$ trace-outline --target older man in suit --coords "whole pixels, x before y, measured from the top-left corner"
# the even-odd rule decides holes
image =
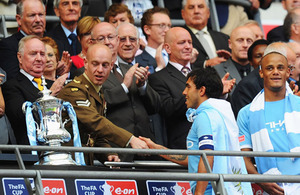
[[[188,31],[180,27],[174,27],[169,30],[166,35],[164,48],[165,48],[169,55],[169,62],[166,68],[149,76],[149,84],[160,94],[162,107],[161,109],[162,115],[166,123],[168,146],[169,148],[178,149],[186,149],[186,137],[191,126],[191,123],[187,122],[185,114],[187,109],[185,105],[185,98],[182,93],[185,87],[186,79],[186,74],[192,68],[190,62],[192,55],[192,49],[193,49],[191,36]]]
[[[107,45],[111,49],[113,66],[112,70],[107,80],[103,85],[104,97],[107,103],[107,112],[105,116],[115,124],[127,130],[136,136],[144,135],[147,136],[154,137],[150,127],[150,122],[147,114],[151,114],[158,112],[160,105],[159,96],[147,83],[148,73],[148,68],[142,67],[138,67],[138,63],[130,66],[126,63],[133,62],[136,51],[139,47],[138,40],[138,32],[136,27],[129,23],[121,24],[116,31],[115,27],[111,24],[103,22],[95,26],[92,31],[92,39],[94,43],[99,43]],[[125,157],[120,156],[122,160],[128,161],[133,159],[133,155],[128,155]],[[117,54],[119,54],[118,59]]]
[[[46,22],[45,17],[46,13],[45,12],[45,8],[43,2],[40,0],[26,0],[18,2],[16,18],[19,28],[20,26],[20,31],[7,38],[0,40],[0,67],[6,72],[8,80],[15,77],[19,71],[19,63],[17,58],[18,46],[19,41],[25,36],[30,35],[36,35],[42,37],[44,33],[45,29]]]
[[[220,77],[223,77],[227,72],[231,74],[230,75],[229,78],[234,79],[232,78],[236,79],[236,84],[238,84],[242,79],[243,78],[249,74],[253,69],[249,62],[247,53],[249,48],[254,41],[255,39],[255,34],[246,26],[242,26],[234,29],[231,34],[230,38],[228,42],[229,46],[232,51],[231,54],[231,58],[225,62],[215,66],[214,67],[217,71]],[[231,93],[233,93],[235,86],[234,87]]]
[[[187,109],[185,103],[186,99],[182,93],[186,87],[187,75],[194,67],[191,65],[192,53],[193,48],[191,35],[187,30],[181,27],[173,27],[166,34],[164,47],[169,55],[169,62],[166,68],[149,76],[149,83],[153,89],[157,91],[161,98],[161,111],[166,123],[168,143],[168,148],[179,149],[186,149],[186,137],[192,124],[187,121],[186,114]],[[227,92],[231,90],[235,80],[226,81],[228,74],[222,79],[224,87],[223,92]]]
[[[185,20],[186,26],[183,27],[190,33],[192,40],[194,48],[198,50],[199,54],[195,63],[193,63],[195,68],[202,68],[206,66],[213,66],[218,64],[227,60],[230,56],[228,45],[228,35],[216,31],[210,30],[207,27],[208,20],[210,16],[209,4],[208,0],[182,0],[182,18]]]
[[[42,88],[41,83],[39,83],[43,74],[44,69],[46,65],[46,49],[44,43],[37,36],[33,35],[29,35],[21,39],[19,44],[18,55],[20,70],[16,77],[6,82],[3,86],[3,95],[5,100],[6,108],[6,113],[8,117],[15,134],[16,138],[17,144],[29,144],[27,136],[27,132],[25,120],[25,116],[22,110],[22,106],[25,101],[35,102],[40,96],[39,92]],[[47,86],[52,91],[52,95],[56,95],[62,88],[64,84],[66,77],[62,77],[55,81],[52,85],[51,81]]]
[[[61,56],[64,51],[68,51],[68,52],[72,57],[80,53],[82,49],[80,43],[78,39],[76,30],[78,21],[81,14],[81,8],[83,4],[83,0],[54,0],[53,4],[54,6],[54,11],[56,15],[60,18],[60,23],[46,35],[55,40],[58,45],[58,48]],[[70,77],[72,78],[74,77],[74,73],[77,69],[75,65],[71,64],[71,67],[68,67],[68,71],[70,71]]]

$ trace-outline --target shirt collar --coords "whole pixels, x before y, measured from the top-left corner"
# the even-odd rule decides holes
[[[184,66],[178,63],[169,61],[169,63],[175,67],[175,68],[181,72],[181,69],[184,67],[188,67],[191,71],[190,61],[188,64]]]
[[[153,48],[149,46],[146,46],[145,48],[145,52],[146,50],[154,59],[156,54],[156,49]]]
[[[85,74],[87,73],[83,73],[83,75],[94,88],[95,89],[97,93],[99,93],[102,87],[102,85],[94,85],[87,75]]]
[[[69,37],[70,34],[73,33],[77,36],[77,35],[76,31],[77,27],[75,28],[73,32],[72,32],[61,24],[61,26],[67,38],[68,37]]]
[[[156,55],[156,49],[153,48],[149,46],[146,46],[145,48],[145,52],[146,50],[154,59]],[[162,53],[164,53],[167,57],[168,55],[168,54],[164,48],[162,51]]]
[[[27,35],[24,31],[20,30],[20,31],[24,36],[28,36]]]
[[[26,70],[20,69],[20,72],[24,75],[31,81],[33,81],[34,77],[25,71]]]
[[[194,33],[192,34],[195,34],[199,31],[204,31],[202,32],[208,33],[207,27],[206,25],[203,29],[199,30],[194,28],[190,26],[187,27],[191,29],[190,30]]]
[[[117,60],[118,62],[119,60],[119,63],[125,64],[129,64],[129,63],[125,61],[120,57],[118,55]],[[134,64],[135,64],[135,57],[131,63]],[[116,64],[116,63],[115,62],[115,64]],[[118,65],[118,64],[117,63],[117,65]]]

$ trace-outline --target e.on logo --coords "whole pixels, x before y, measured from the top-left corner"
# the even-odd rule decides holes
[[[44,190],[44,194],[49,195],[67,195],[66,190],[65,181],[62,179],[42,179],[43,188]]]

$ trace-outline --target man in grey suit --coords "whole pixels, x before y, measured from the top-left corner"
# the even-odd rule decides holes
[[[247,53],[248,49],[254,41],[255,39],[255,35],[249,28],[245,26],[241,26],[234,29],[231,34],[229,41],[228,40],[229,47],[232,51],[231,54],[231,58],[224,62],[218,65],[214,66],[218,73],[221,78],[228,72],[230,74],[229,79],[236,79],[236,84],[231,92],[232,95],[236,85],[240,82],[242,78],[248,75],[253,69],[249,63]]]
[[[130,23],[122,24],[118,27],[118,37],[117,32],[114,26],[105,22],[103,22],[96,25],[93,29],[91,33],[93,43],[99,43],[107,45],[111,50],[113,54],[113,69],[107,80],[103,85],[104,95],[107,105],[107,110],[106,117],[116,125],[125,129],[137,136],[149,136],[154,138],[153,132],[151,130],[148,114],[153,114],[159,111],[160,105],[160,100],[159,96],[147,83],[148,75],[150,74],[147,67],[138,67],[138,63],[131,66],[123,63],[133,62],[135,53],[139,47],[138,38],[138,30]],[[121,161],[130,161],[134,159],[133,155],[120,155]],[[117,58],[117,53],[120,56]]]
[[[165,8],[156,7],[147,10],[143,15],[141,22],[141,27],[145,36],[147,40],[147,45],[144,50],[140,55],[136,57],[136,61],[142,66],[144,67],[148,66],[151,74],[160,70],[164,68],[168,61],[168,55],[166,51],[162,48],[164,41],[164,37],[166,33],[171,27],[171,21],[169,15],[169,11]],[[155,60],[156,55],[162,55],[163,62],[157,64],[156,59]]]

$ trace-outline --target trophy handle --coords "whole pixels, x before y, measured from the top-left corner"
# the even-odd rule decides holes
[[[65,119],[65,120],[62,125],[62,127],[64,127],[66,123],[70,121],[72,119]]]

